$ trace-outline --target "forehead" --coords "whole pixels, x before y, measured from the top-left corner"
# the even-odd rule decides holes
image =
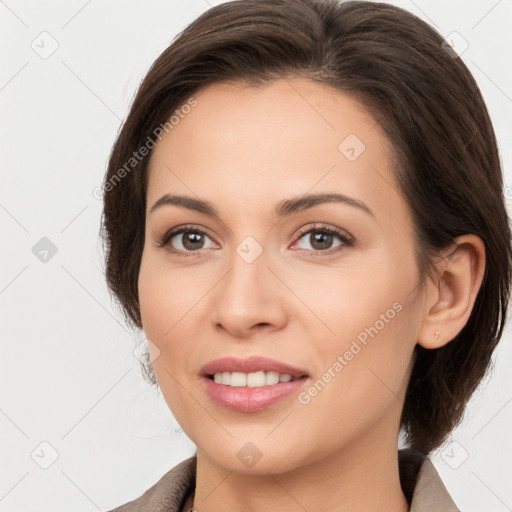
[[[349,195],[373,196],[373,202],[385,204],[398,199],[390,156],[392,146],[378,125],[360,103],[334,88],[305,79],[279,79],[259,87],[230,83],[222,83],[209,86],[193,95],[196,105],[179,116],[179,121],[164,135],[153,151],[149,167],[148,200],[149,206],[163,193],[171,191],[196,195],[226,204],[233,201],[243,201],[246,207],[259,205],[263,199],[275,202],[286,196],[316,192],[335,191]]]

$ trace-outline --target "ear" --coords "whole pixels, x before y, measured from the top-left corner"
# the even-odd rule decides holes
[[[436,265],[436,281],[430,281],[427,287],[424,318],[418,336],[418,344],[427,349],[436,349],[446,344],[457,336],[468,321],[484,276],[486,259],[485,252],[485,247],[481,239],[472,233],[455,238],[453,245],[443,252],[443,256]]]

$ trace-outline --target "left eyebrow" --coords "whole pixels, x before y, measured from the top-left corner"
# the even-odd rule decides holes
[[[301,197],[284,200],[277,204],[274,210],[275,215],[282,218],[315,206],[320,204],[331,203],[343,203],[364,211],[375,218],[375,216],[371,209],[363,202],[357,199],[346,196],[342,194],[328,193],[320,193],[318,194],[312,194]],[[150,213],[165,205],[173,205],[193,210],[211,217],[221,218],[218,211],[211,203],[207,201],[186,196],[165,194],[153,204],[149,212]]]
[[[352,198],[342,194],[328,193],[321,193],[317,194],[313,194],[298,198],[294,198],[280,202],[275,209],[275,214],[279,217],[284,217],[292,214],[315,206],[320,204],[329,203],[344,203],[348,205],[364,211],[373,217],[375,216],[371,209],[363,202],[354,198]]]

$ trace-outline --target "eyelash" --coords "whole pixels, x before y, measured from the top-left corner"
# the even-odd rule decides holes
[[[168,249],[166,247],[170,240],[177,235],[186,232],[198,233],[210,237],[206,232],[198,228],[194,225],[186,225],[179,228],[172,229],[164,233],[157,241],[156,247],[165,249],[179,257],[191,257],[199,255],[201,249],[197,251],[186,251],[184,254],[182,250]],[[338,237],[344,247],[353,247],[354,243],[354,239],[346,232],[338,228],[335,228],[320,224],[300,231],[297,236],[297,241],[306,235],[315,232],[324,233]],[[299,249],[315,255],[326,256],[332,255],[334,252],[338,252],[341,246],[331,249],[323,251],[319,251],[303,249]]]

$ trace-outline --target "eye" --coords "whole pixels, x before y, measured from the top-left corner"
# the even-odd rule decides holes
[[[206,240],[213,241],[205,232],[193,226],[181,226],[183,227],[173,229],[165,233],[158,242],[158,247],[163,247],[170,246],[169,251],[177,253],[193,253],[200,250],[212,248],[212,246],[205,245]]]
[[[193,256],[198,255],[201,250],[214,248],[215,244],[208,245],[208,241],[213,242],[210,236],[202,230],[192,225],[188,225],[174,228],[164,233],[157,242],[157,247],[165,249],[180,256]],[[346,232],[340,229],[323,225],[316,225],[305,231],[303,230],[299,235],[298,241],[304,240],[308,242],[311,248],[299,247],[299,250],[305,250],[316,254],[338,252],[337,248],[341,247],[352,247],[354,243],[352,237]],[[337,238],[338,244],[333,246]]]
[[[341,229],[322,225],[318,226],[315,226],[300,234],[299,241],[304,239],[310,245],[311,249],[306,246],[305,250],[312,251],[316,254],[322,253],[326,253],[330,254],[338,251],[332,251],[333,247],[335,249],[341,246],[349,247],[353,246],[353,240],[351,236]],[[332,244],[336,242],[336,238],[339,242],[336,246]],[[305,249],[303,247],[299,249]]]

